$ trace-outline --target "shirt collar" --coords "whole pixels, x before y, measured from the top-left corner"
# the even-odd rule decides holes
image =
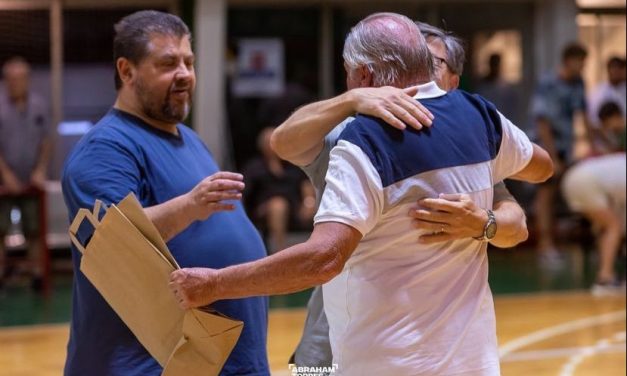
[[[439,97],[445,95],[447,92],[438,87],[434,80],[432,81],[418,86],[418,93],[413,97],[416,99],[426,99]]]

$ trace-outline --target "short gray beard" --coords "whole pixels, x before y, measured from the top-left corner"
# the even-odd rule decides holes
[[[171,105],[171,90],[168,91],[163,101],[159,103],[157,98],[152,94],[148,90],[141,79],[136,80],[136,93],[139,100],[142,112],[148,117],[165,123],[180,123],[188,116],[191,106],[191,93],[188,101],[178,108]]]

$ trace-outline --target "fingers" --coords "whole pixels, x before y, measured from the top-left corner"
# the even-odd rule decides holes
[[[225,179],[216,179],[205,183],[206,189],[210,191],[241,191],[245,188],[245,184],[241,181]]]
[[[419,237],[418,242],[424,244],[429,244],[447,241],[455,239],[455,237],[445,232],[444,233],[426,234]]]
[[[437,198],[439,199],[427,198],[418,201],[418,204],[423,207],[433,211],[440,211],[450,213],[457,212],[460,206],[458,201],[450,201],[445,199]]]
[[[243,181],[243,175],[238,173],[231,172],[225,171],[220,171],[208,177],[211,180],[217,180],[222,179],[238,181]]]
[[[440,212],[421,209],[411,209],[408,214],[415,219],[423,221],[445,223],[449,223],[448,219],[451,217],[450,213]]]
[[[180,284],[184,278],[184,272],[181,270],[176,270],[170,274],[170,281],[168,285],[170,289],[174,295],[178,304],[181,309],[185,310],[190,308],[190,303],[188,298]]]
[[[204,194],[203,198],[206,203],[212,203],[220,201],[229,200],[240,200],[242,197],[242,193],[238,191],[210,191]]]
[[[445,223],[424,221],[418,220],[414,220],[413,223],[414,227],[424,230],[430,233],[443,233],[447,232],[450,228],[449,224]]]
[[[216,202],[218,203],[214,203],[210,204],[210,209],[213,211],[211,212],[231,211],[235,210],[235,205],[233,204],[224,203]]]
[[[391,87],[371,88],[361,91],[358,101],[356,112],[377,117],[383,120],[395,128],[402,130],[406,129],[406,124],[418,130],[425,126],[432,126],[433,114],[412,97],[417,92],[418,88],[416,86],[405,89],[400,89]]]
[[[418,85],[414,85],[416,86],[411,86],[403,89],[403,92],[409,96],[413,97],[414,96],[418,93],[419,89],[418,90]]]
[[[375,115],[374,116],[378,117],[383,120],[391,126],[400,130],[404,130],[406,127],[405,123],[397,118],[397,116],[392,112],[385,109],[380,109],[380,112]],[[398,114],[398,108],[396,111],[397,111]]]
[[[469,199],[469,196],[466,194],[456,194],[458,193],[453,194],[449,194],[441,193],[438,198],[451,201],[462,201],[466,199]]]
[[[395,117],[400,119],[404,124],[408,124],[412,127],[418,130],[422,129],[423,126],[420,121],[416,119],[415,114],[414,116],[415,110],[413,106],[405,101],[403,101],[399,104],[392,103],[390,106],[390,110]]]
[[[408,111],[409,115],[414,122],[409,124],[417,123],[421,125],[420,128],[415,127],[413,128],[420,129],[424,126],[430,127],[435,116],[425,107],[418,101],[412,97],[407,96],[403,97],[404,101],[404,108]]]
[[[243,180],[243,175],[236,173],[222,171],[214,174],[206,178],[198,184],[196,188],[198,193],[205,198],[209,198],[205,195],[215,192],[222,191],[229,191],[225,196],[234,197],[228,199],[239,199],[242,197],[235,197],[234,194],[241,192],[245,187]],[[209,199],[209,201],[216,201],[216,199]]]
[[[433,115],[420,103],[411,97],[403,95],[388,105],[388,109],[394,117],[409,125],[415,129],[420,130],[424,126],[431,126],[432,124]]]

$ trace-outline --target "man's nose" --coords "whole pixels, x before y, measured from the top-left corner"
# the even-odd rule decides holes
[[[176,73],[176,78],[182,80],[187,80],[192,78],[194,74],[194,70],[192,65],[188,66],[185,62],[181,62],[178,67]]]

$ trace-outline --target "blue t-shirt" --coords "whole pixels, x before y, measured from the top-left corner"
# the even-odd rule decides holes
[[[144,207],[156,205],[188,192],[204,178],[217,172],[218,168],[206,147],[194,132],[182,124],[178,126],[178,136],[154,128],[132,115],[113,108],[76,146],[66,161],[62,179],[64,197],[71,220],[80,208],[92,208],[96,198],[108,205],[120,201],[130,192],[134,192]],[[73,310],[65,375],[159,375],[162,371],[159,365],[149,354],[79,269],[81,254],[72,246],[74,268],[73,299]],[[241,204],[237,202],[235,211],[214,214],[204,221],[196,221],[169,242],[168,247],[181,267],[202,267],[221,268],[262,258],[266,255],[263,243],[254,227],[246,216]],[[244,322],[244,328],[237,344],[222,370],[221,375],[269,375],[266,347],[268,301],[264,296],[242,299],[218,301],[212,306],[222,313]],[[84,225],[78,235],[81,241],[87,241],[92,230]]]
[[[574,129],[573,122],[574,114],[578,111],[586,112],[585,88],[583,80],[580,78],[569,81],[564,80],[554,74],[543,77],[536,88],[531,105],[531,112],[534,120],[541,119],[545,120],[549,122],[554,139],[556,149],[567,162],[571,159],[574,142]]]

